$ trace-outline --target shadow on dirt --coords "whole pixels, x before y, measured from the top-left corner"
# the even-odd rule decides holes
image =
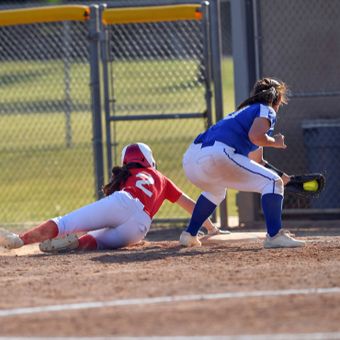
[[[110,254],[107,253],[104,255],[93,257],[89,260],[104,263],[123,263],[150,262],[159,260],[163,260],[168,257],[181,259],[193,257],[212,257],[215,255],[223,253],[227,254],[234,253],[242,253],[246,252],[253,253],[260,251],[262,249],[255,245],[253,247],[249,245],[246,247],[227,245],[229,246],[216,246],[196,248],[185,248],[178,246],[171,246],[167,247],[163,244],[160,246],[156,245],[140,249],[118,250],[114,251]]]

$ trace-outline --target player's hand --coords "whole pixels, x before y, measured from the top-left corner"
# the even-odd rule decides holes
[[[282,180],[285,186],[291,179],[291,176],[288,175],[284,173],[281,177]]]
[[[274,147],[278,148],[282,148],[283,149],[287,148],[287,146],[284,141],[285,136],[280,133],[273,136],[273,137],[275,141],[274,143]]]

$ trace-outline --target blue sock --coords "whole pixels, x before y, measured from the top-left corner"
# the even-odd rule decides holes
[[[277,194],[271,193],[273,194],[264,194],[262,197],[262,207],[266,223],[267,229],[268,234],[272,237],[276,235],[281,228],[281,218],[282,210],[283,196]]]
[[[213,213],[216,208],[216,205],[205,197],[205,196],[201,194],[198,199],[195,206],[190,222],[186,230],[188,232],[193,236],[196,236],[199,230],[206,219]]]

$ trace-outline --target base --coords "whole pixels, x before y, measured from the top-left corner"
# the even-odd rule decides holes
[[[261,240],[265,239],[266,235],[266,232],[231,232],[230,234],[209,236],[207,235],[200,238],[202,245],[220,244],[223,243],[227,242],[244,240],[247,241]]]

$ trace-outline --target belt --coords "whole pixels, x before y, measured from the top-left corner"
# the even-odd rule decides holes
[[[138,204],[139,205],[140,205],[143,211],[152,219],[151,214],[146,208],[142,202],[141,202],[139,198],[135,197],[132,195],[132,198],[133,196],[136,200]]]
[[[233,152],[235,152],[235,148],[232,147],[222,142],[216,141],[211,141],[207,142],[194,142],[195,145],[201,145],[201,149],[207,147],[209,147],[215,145],[215,143],[222,145],[223,145],[223,147]]]
[[[195,145],[201,145],[201,148],[210,147],[208,146],[213,146],[215,143],[215,141],[211,141],[207,142],[194,142]]]
[[[143,206],[143,211],[152,219],[151,213],[146,209],[144,205]]]
[[[128,188],[125,188],[121,189],[121,190],[127,193],[132,197],[130,198],[133,198],[146,214],[152,219],[151,213],[149,212],[139,198],[135,196],[135,193],[129,191]]]

